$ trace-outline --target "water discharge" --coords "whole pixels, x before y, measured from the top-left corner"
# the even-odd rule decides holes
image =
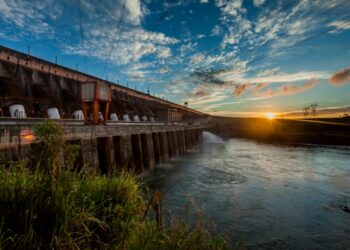
[[[210,132],[206,131],[204,131],[203,134],[203,143],[208,144],[222,144],[224,143],[223,139]]]
[[[346,249],[350,247],[350,215],[345,208],[350,206],[350,147],[316,146],[312,145],[287,146],[263,144],[241,139],[230,139],[223,142],[225,147],[216,147],[214,143],[210,151],[207,146],[205,152],[199,147],[185,156],[173,160],[166,164],[159,166],[151,176],[151,184],[153,188],[161,190],[164,194],[164,209],[169,217],[185,213],[184,205],[188,199],[197,207],[205,211],[211,221],[215,224],[218,231],[225,232],[233,239],[241,239],[249,248],[256,249]],[[220,141],[214,135],[204,132],[204,142],[213,142]]]

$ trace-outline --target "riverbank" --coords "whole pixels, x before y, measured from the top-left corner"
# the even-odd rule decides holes
[[[315,120],[279,119],[255,118],[231,118],[215,117],[213,132],[225,137],[234,137],[252,139],[265,142],[272,143],[294,144],[307,143],[325,145],[337,145],[350,146],[350,124],[343,121],[335,120]]]

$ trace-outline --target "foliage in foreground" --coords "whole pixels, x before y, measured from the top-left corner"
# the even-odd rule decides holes
[[[59,127],[52,122],[41,125],[36,132],[42,148],[31,155],[30,168],[26,159],[20,162],[14,163],[9,167],[0,166],[0,247],[7,249],[44,249],[48,248],[61,249],[228,249],[228,244],[224,239],[208,232],[201,220],[193,226],[175,220],[169,228],[160,229],[154,219],[144,216],[148,208],[145,196],[137,179],[133,174],[122,172],[117,176],[111,177],[72,172],[70,168],[72,164],[66,161],[63,166],[57,159],[59,150],[55,147],[63,146]]]

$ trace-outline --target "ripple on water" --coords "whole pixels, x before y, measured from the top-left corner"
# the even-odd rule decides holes
[[[350,148],[310,146],[306,145],[295,147],[260,144],[245,140],[233,139],[225,142],[225,148],[202,151],[195,151],[167,163],[170,164],[156,168],[153,185],[164,193],[164,211],[183,214],[185,197],[191,197],[196,207],[201,207],[221,232],[227,232],[232,239],[242,238],[248,249],[349,249],[350,243],[350,212],[350,173],[349,164]]]
[[[242,184],[247,182],[248,178],[245,176],[237,172],[231,172],[217,169],[213,169],[207,168],[202,175],[203,179],[202,178],[202,183],[210,185],[232,184]]]

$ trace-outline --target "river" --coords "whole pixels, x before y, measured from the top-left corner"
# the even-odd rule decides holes
[[[186,212],[185,205],[189,203],[193,211],[199,210],[204,212],[209,221],[216,225],[216,230],[227,235],[234,240],[240,239],[248,248],[255,249],[350,249],[350,214],[346,207],[350,208],[350,147],[344,147],[308,145],[288,146],[265,144],[243,139],[228,139],[222,144],[213,144],[207,143],[192,150],[182,157],[176,158],[165,164],[158,166],[155,171],[150,174],[150,184],[153,189],[157,189],[164,193],[163,207],[166,218],[172,218],[176,214],[181,216]]]

